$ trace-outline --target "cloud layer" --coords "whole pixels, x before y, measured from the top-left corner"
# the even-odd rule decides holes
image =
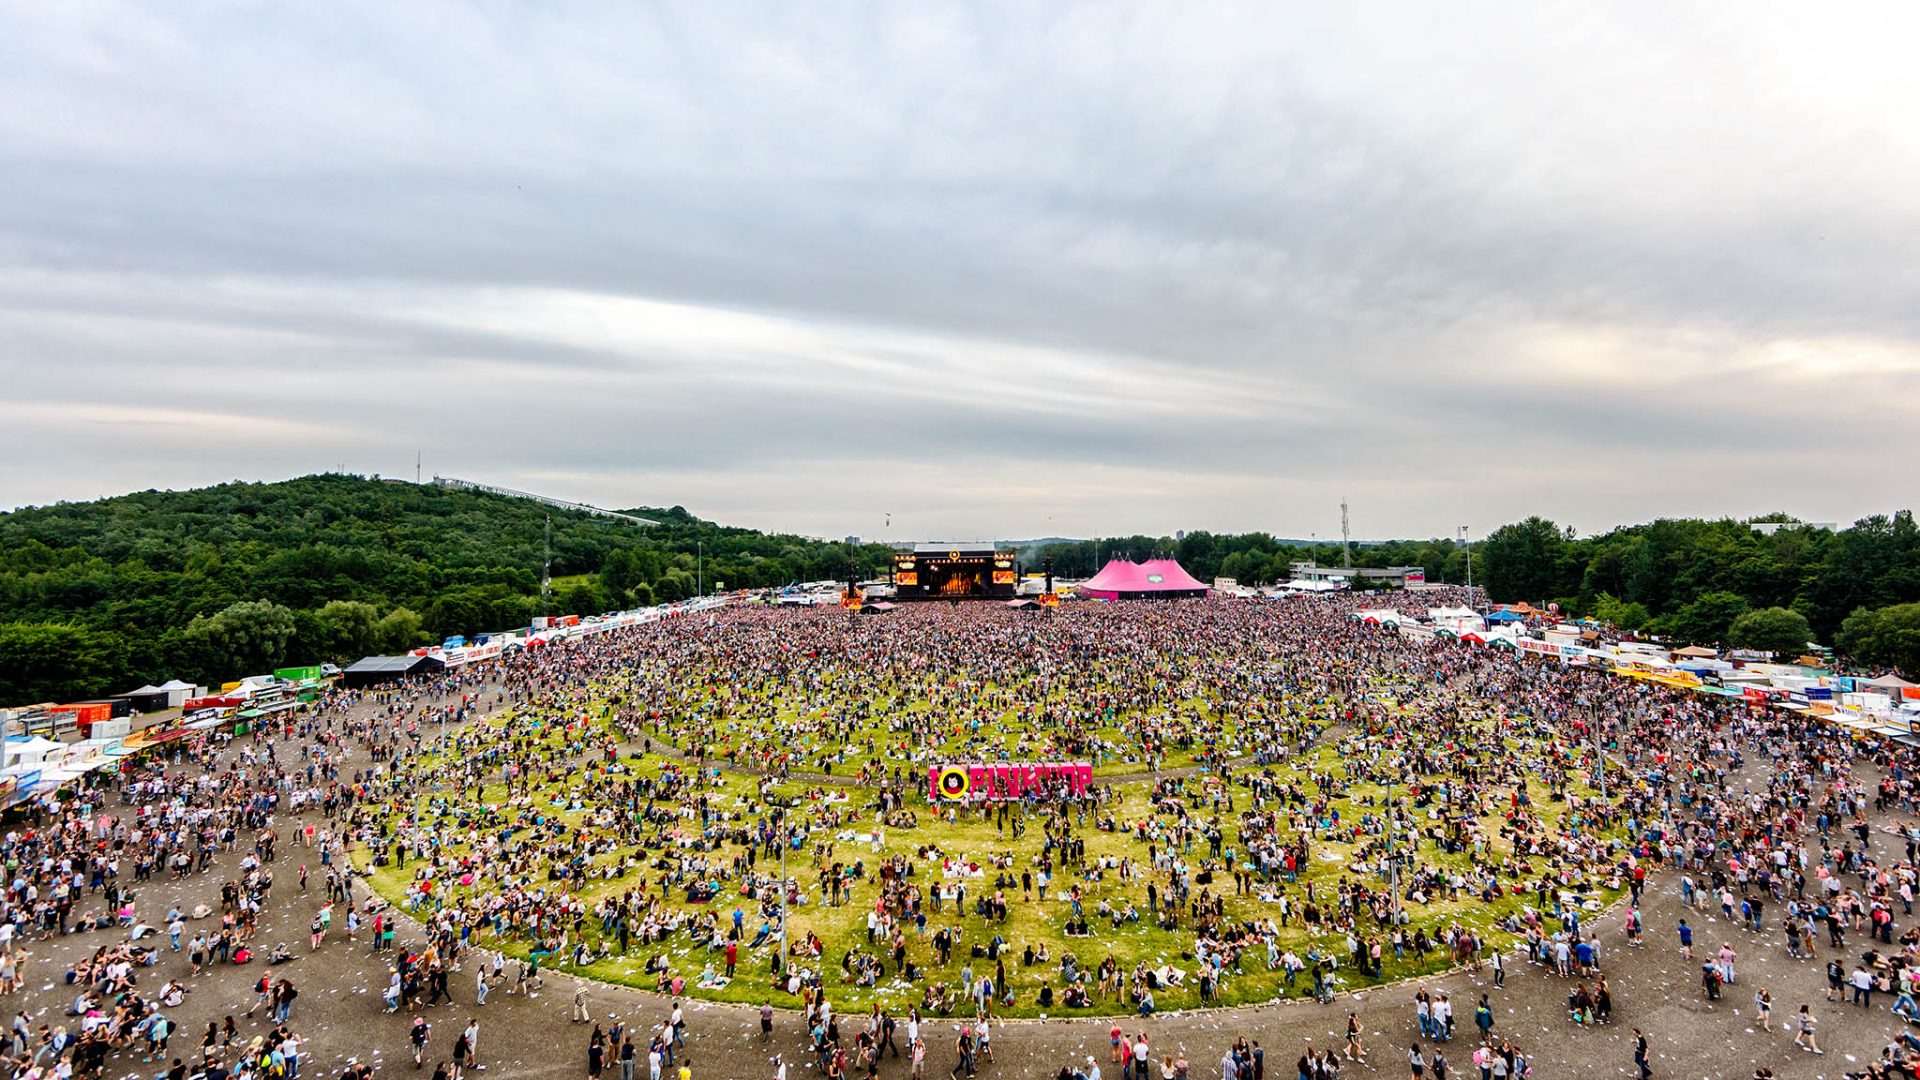
[[[335,468],[408,475],[417,449],[431,470],[612,505],[677,504],[729,522],[826,534],[919,537],[1263,528],[1286,536],[1336,532],[1344,494],[1360,536],[1436,535],[1541,511],[1586,530],[1663,514],[1790,512],[1839,521],[1909,502],[1920,362],[1920,139],[1913,9],[1531,6],[1284,7],[698,4],[616,13],[487,3],[162,9],[83,3],[0,7],[0,415],[15,449],[0,462],[0,506]]]

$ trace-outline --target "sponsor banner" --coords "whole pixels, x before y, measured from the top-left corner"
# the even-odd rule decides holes
[[[955,763],[928,767],[929,799],[934,802],[1019,800],[1030,793],[1050,797],[1064,784],[1069,795],[1080,796],[1087,792],[1092,783],[1093,767],[1086,763],[1004,763],[982,764]]]
[[[1567,664],[1575,664],[1584,660],[1597,666],[1610,667],[1612,662],[1602,654],[1593,653],[1582,646],[1569,643],[1538,640],[1530,637],[1522,636],[1511,640],[1519,652],[1562,661]]]

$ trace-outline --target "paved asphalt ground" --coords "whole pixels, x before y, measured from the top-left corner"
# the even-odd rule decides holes
[[[1742,931],[1703,910],[1692,914],[1698,956],[1730,940],[1739,952],[1736,981],[1716,1004],[1703,999],[1697,965],[1680,957],[1673,929],[1681,913],[1676,876],[1662,871],[1650,880],[1644,911],[1647,945],[1629,950],[1615,912],[1597,922],[1615,1003],[1612,1025],[1577,1029],[1566,1020],[1567,983],[1521,961],[1509,962],[1505,989],[1494,990],[1490,974],[1458,973],[1424,983],[1451,994],[1461,1035],[1446,1047],[1457,1076],[1471,1077],[1472,1011],[1481,993],[1491,993],[1498,1035],[1510,1038],[1530,1057],[1536,1077],[1634,1077],[1631,1027],[1648,1032],[1656,1077],[1746,1080],[1763,1064],[1782,1078],[1837,1078],[1872,1061],[1902,1025],[1879,999],[1871,1011],[1824,999],[1824,950],[1811,960],[1788,959],[1774,909],[1765,936]],[[301,1065],[302,1080],[333,1080],[349,1056],[378,1062],[378,1074],[411,1073],[407,1014],[385,1015],[379,993],[387,983],[385,956],[345,940],[342,917],[318,953],[308,953],[307,928],[320,899],[322,876],[313,850],[282,844],[256,945],[263,954],[282,940],[300,957],[291,964],[265,970],[259,962],[190,978],[185,955],[169,953],[139,977],[150,992],[177,976],[193,989],[181,1007],[167,1011],[180,1026],[171,1049],[191,1062],[208,1021],[242,1013],[263,970],[292,979],[300,990],[292,1025],[308,1041]],[[1267,1052],[1267,1076],[1288,1080],[1302,1045],[1339,1045],[1347,1011],[1358,1012],[1368,1031],[1369,1066],[1348,1066],[1342,1076],[1406,1077],[1405,1048],[1416,1036],[1412,1003],[1414,982],[1341,996],[1331,1005],[1303,1003],[1125,1019],[1127,1032],[1147,1031],[1156,1058],[1177,1048],[1187,1054],[1194,1077],[1218,1078],[1220,1053],[1237,1036],[1258,1040]],[[450,982],[459,1004],[424,1010],[434,1027],[427,1067],[449,1054],[461,1025],[477,1016],[481,1026],[476,1059],[491,1078],[585,1076],[588,1026],[568,1022],[576,980],[547,972],[543,991],[526,998],[495,990],[484,1007],[473,1007],[474,958]],[[761,1044],[755,1009],[688,1002],[688,1040],[695,1080],[772,1077],[771,1054],[785,1053],[796,1077],[812,1076],[798,1014],[780,1011],[772,1045]],[[981,1077],[1053,1077],[1061,1066],[1095,1054],[1109,1080],[1116,1080],[1108,1061],[1107,1018],[996,1023],[992,1041],[997,1061],[981,1065]],[[74,1023],[63,1014],[74,993],[63,981],[66,963],[113,939],[118,932],[94,931],[30,945],[24,991],[0,1008],[26,1011],[36,1026]],[[150,882],[138,891],[142,917],[159,924],[171,904],[218,906],[218,888],[238,856],[223,856],[213,870],[180,883]],[[632,1027],[658,1023],[671,1008],[667,998],[589,982],[592,1013],[604,1025],[619,1017]],[[955,1060],[952,1021],[926,1023],[929,1076],[945,1076]],[[1788,1024],[1802,1003],[1813,1005],[1824,1057],[1794,1048]],[[146,1080],[166,1067],[124,1051],[108,1061],[107,1077]],[[1774,1032],[1760,1032],[1753,1023],[1752,994],[1763,985],[1774,994]],[[298,892],[296,870],[304,863],[315,873],[310,895]],[[1851,934],[1845,956],[1849,962],[1867,947],[1864,934]],[[266,1029],[264,1008],[255,1020],[239,1019],[243,1034]],[[881,1076],[907,1076],[906,1063],[887,1059]],[[1880,833],[1875,848],[1892,857],[1892,838]]]

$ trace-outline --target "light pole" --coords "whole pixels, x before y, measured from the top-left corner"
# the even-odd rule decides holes
[[[1053,560],[1051,554],[1045,554],[1043,558],[1044,581],[1046,602],[1050,605],[1046,609],[1045,613],[1048,619],[1052,619],[1057,609],[1057,597],[1054,592],[1053,571]]]
[[[1398,932],[1401,926],[1401,899],[1398,887],[1399,877],[1399,860],[1395,835],[1395,816],[1393,812],[1393,778],[1389,774],[1386,780],[1385,798],[1386,802],[1386,819],[1385,824],[1392,898],[1392,911],[1394,930]]]
[[[697,539],[696,543],[697,553],[697,595],[704,598],[704,573],[703,569],[704,559],[703,541]]]
[[[1389,772],[1386,776],[1386,881],[1394,893],[1394,932],[1400,932],[1400,846],[1394,839],[1394,777]]]
[[[779,801],[774,804],[780,808],[778,836],[781,851],[779,892],[780,912],[780,925],[776,951],[776,971],[783,973],[785,969],[788,937],[788,915],[790,904],[787,870],[787,855],[791,847],[792,831],[789,802],[785,797],[775,796]]]
[[[789,827],[786,813],[783,807],[780,823],[779,839],[781,847],[779,896],[781,908],[779,939],[776,945],[776,953],[780,962],[780,969],[784,971],[787,935],[787,915],[790,902],[788,893],[787,874],[787,853],[790,846],[790,838],[787,834]]]
[[[849,542],[848,549],[847,572],[847,587],[845,608],[849,617],[849,627],[860,617],[853,606],[861,600],[862,596],[858,580],[858,568],[853,546]]]
[[[1603,800],[1607,797],[1605,773],[1605,760],[1604,745],[1600,730],[1600,715],[1591,697],[1582,697],[1582,703],[1585,707],[1592,736],[1596,760],[1597,784],[1600,795]]]
[[[1472,577],[1472,556],[1470,546],[1470,535],[1469,526],[1462,525],[1458,527],[1458,533],[1466,558],[1466,567],[1467,587],[1469,594],[1469,604],[1471,607],[1473,594]]]

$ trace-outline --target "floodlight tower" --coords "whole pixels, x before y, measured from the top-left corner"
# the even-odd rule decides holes
[[[549,514],[543,518],[543,568],[541,582],[541,595],[542,617],[550,616],[551,576],[551,519]]]
[[[1470,531],[1468,525],[1462,525],[1457,528],[1460,542],[1466,554],[1466,581],[1469,597],[1468,606],[1472,606],[1473,587],[1472,582],[1472,554],[1470,546]]]
[[[1341,520],[1343,568],[1351,568],[1351,545],[1347,502],[1343,495],[1341,503]]]

